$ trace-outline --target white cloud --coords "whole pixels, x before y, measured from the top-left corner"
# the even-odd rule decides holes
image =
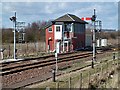
[[[60,2],[58,5],[58,7],[63,9],[67,7],[67,2]]]
[[[89,4],[89,6],[84,6],[86,7],[83,6],[82,8],[74,10],[73,13],[78,16],[81,17],[91,17],[93,14],[93,9],[96,9],[97,18],[98,20],[102,20],[103,24],[103,28],[117,28],[118,19],[117,6],[116,8],[115,3],[95,3],[93,4]]]
[[[93,3],[95,2],[91,3],[84,3],[78,2],[80,3],[71,2],[73,3],[63,2],[58,2],[60,3],[54,2],[45,2],[47,3],[43,2],[35,3],[29,2],[19,3],[15,2],[13,3],[3,3],[3,17],[4,21],[8,21],[5,19],[10,17],[9,16],[13,15],[13,12],[11,12],[17,10],[17,15],[20,20],[22,19],[24,21],[25,19],[25,22],[30,22],[38,20],[45,20],[54,19],[60,16],[61,16],[66,13],[70,13],[78,16],[79,17],[91,17],[93,15],[93,11],[94,7],[96,9],[96,13],[98,17],[96,18],[103,20],[103,21],[105,24],[109,24],[110,19],[108,19],[115,16],[117,11],[116,10],[117,7],[115,7],[116,3]],[[107,22],[109,23],[106,23]]]
[[[56,8],[54,7],[53,7],[52,3],[48,3],[44,6],[46,7],[42,7],[46,10],[43,11],[47,13],[50,14],[54,13]]]
[[[104,28],[108,28],[117,29],[118,27],[118,14],[116,14],[109,17],[106,17],[101,19],[103,24],[102,23],[103,27]]]
[[[87,17],[91,17],[93,14],[94,9],[96,9],[96,13],[97,12],[101,13],[102,11],[102,6],[98,5],[99,4],[95,4],[93,5],[85,6],[85,7],[78,9],[73,12],[74,14],[84,17],[82,16]]]
[[[67,6],[67,3],[65,2],[59,2],[61,3],[53,2],[46,2],[48,3],[44,3],[46,4],[42,7],[45,13],[52,14],[57,12],[57,14],[60,10],[64,10]]]
[[[6,4],[4,5],[3,3],[3,8],[2,6],[3,12],[7,12],[12,10],[13,9],[11,5],[10,4]]]

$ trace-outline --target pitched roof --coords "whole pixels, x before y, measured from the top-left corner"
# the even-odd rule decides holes
[[[54,22],[74,22],[86,24],[88,23],[82,20],[78,17],[74,15],[70,14],[66,14],[54,20]]]
[[[74,15],[70,14],[66,14],[54,20],[49,22],[43,27],[42,26],[43,30],[45,28],[51,27],[50,26],[57,22],[75,22],[84,24],[88,24],[88,23],[82,20],[78,17]]]

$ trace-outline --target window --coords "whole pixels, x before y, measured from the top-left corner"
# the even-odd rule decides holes
[[[56,26],[56,32],[60,32],[60,26]]]
[[[71,31],[71,24],[65,24],[65,31]]]
[[[48,32],[52,32],[52,27],[49,27],[48,30]]]

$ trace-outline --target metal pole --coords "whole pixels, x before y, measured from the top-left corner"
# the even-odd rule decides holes
[[[64,45],[64,30],[63,33],[63,53],[65,51],[64,48],[65,48]]]
[[[96,61],[96,56],[95,55],[96,51],[95,48],[96,50],[95,45],[95,41],[96,43],[95,38],[95,21],[96,17],[95,12],[95,8],[94,10],[94,14],[92,18],[94,19],[92,20],[94,24],[93,29],[93,56],[91,65],[93,69],[94,67],[94,61]]]
[[[96,53],[96,51],[95,53],[96,49],[95,46],[96,48],[95,44],[96,40],[95,42],[95,22],[94,20],[94,24],[93,33],[93,61],[96,61],[96,55],[95,57]],[[95,14],[95,8],[94,10],[94,16]]]
[[[56,75],[57,73],[58,68],[57,61],[58,56],[57,53],[57,41],[56,44],[56,50],[55,54],[56,64]]]
[[[57,53],[55,53],[56,55],[56,74],[58,69],[57,60]]]
[[[16,11],[15,13],[15,17],[14,26],[15,24],[14,29],[14,59],[16,59]]]

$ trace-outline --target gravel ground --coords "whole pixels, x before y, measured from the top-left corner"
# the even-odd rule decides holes
[[[50,79],[49,80],[35,84],[25,87],[28,88],[37,88],[47,83],[49,83],[53,80]],[[80,72],[82,70],[77,70],[77,71],[69,73],[67,73],[58,77],[58,78],[69,77],[69,74],[74,74],[74,76],[76,72],[76,74]],[[108,53],[100,55],[97,56],[97,58],[105,57],[107,56],[111,56],[111,52]],[[90,68],[91,68],[91,66],[89,67],[82,69],[84,70]],[[91,57],[87,58],[85,59],[87,60],[91,58]],[[106,59],[107,59],[108,58],[106,58]]]
[[[10,87],[10,85],[14,85],[15,84],[26,80],[35,78],[36,77],[42,77],[38,79],[41,80],[42,80],[43,75],[44,76],[49,77],[47,76],[51,76],[51,68],[55,67],[53,66],[48,66],[41,68],[37,68],[29,70],[28,70],[14,74],[6,75],[2,77],[2,81],[3,87]],[[109,53],[102,54],[97,56],[97,58],[100,58],[104,56],[110,56],[111,54],[111,52],[107,52]],[[86,59],[86,60],[90,60],[91,62],[91,57],[87,58]],[[70,63],[72,64],[71,61]]]

